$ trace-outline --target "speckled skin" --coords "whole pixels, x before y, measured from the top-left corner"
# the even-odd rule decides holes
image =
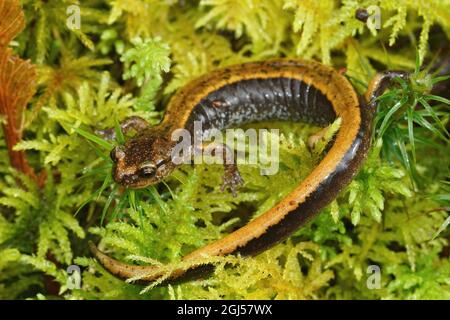
[[[177,92],[170,102],[163,120],[158,126],[145,129],[135,138],[127,142],[123,148],[113,153],[117,159],[114,175],[119,183],[129,187],[141,187],[158,182],[170,173],[175,167],[168,156],[174,145],[170,140],[171,133],[179,127],[193,131],[193,121],[202,121],[204,129],[216,128],[221,129],[245,123],[272,119],[301,121],[326,126],[337,117],[341,117],[341,126],[329,151],[315,169],[294,190],[271,209],[246,225],[223,238],[196,250],[182,259],[193,261],[204,256],[225,255],[239,252],[244,255],[254,255],[284,239],[308,221],[333,200],[357,173],[370,147],[372,121],[375,110],[374,100],[393,77],[386,74],[375,77],[366,96],[369,102],[359,98],[348,80],[333,69],[313,61],[279,59],[267,61],[247,63],[218,70],[192,81]],[[124,279],[144,275],[140,281],[153,281],[164,275],[161,270],[152,266],[138,266],[128,265],[109,257],[92,245],[92,252],[102,265],[113,274]],[[143,163],[153,166],[157,173],[152,177],[140,177],[138,172]],[[187,270],[175,270],[168,277],[172,279],[184,274]],[[198,267],[194,264],[191,269]]]
[[[192,131],[194,121],[200,121],[204,130],[214,128],[220,130],[234,126],[249,123],[268,120],[281,120],[300,121],[325,126],[331,123],[336,116],[332,106],[324,95],[312,85],[306,83],[301,80],[284,77],[277,77],[273,78],[260,78],[244,80],[228,84],[210,93],[205,97],[194,107],[185,127]]]

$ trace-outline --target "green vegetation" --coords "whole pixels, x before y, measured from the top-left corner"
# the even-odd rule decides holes
[[[450,193],[449,175],[450,155],[448,127],[450,101],[429,92],[434,84],[447,80],[426,68],[441,55],[440,46],[449,46],[450,28],[450,2],[446,0],[204,0],[197,1],[155,0],[36,0],[22,0],[25,21],[21,29],[20,8],[9,12],[9,17],[0,8],[0,61],[6,57],[18,80],[14,83],[0,82],[0,192],[0,298],[131,299],[450,299],[449,223]],[[239,166],[245,183],[236,196],[220,191],[222,168],[218,165],[183,166],[162,183],[139,191],[123,190],[113,183],[108,153],[114,144],[122,143],[124,138],[119,134],[117,142],[106,142],[95,135],[95,130],[114,127],[127,116],[140,115],[153,124],[158,122],[171,95],[189,80],[220,66],[281,56],[315,59],[344,71],[362,95],[375,72],[389,69],[403,69],[414,73],[410,82],[402,81],[380,98],[372,149],[362,170],[344,192],[310,223],[284,242],[253,258],[230,257],[205,259],[217,265],[212,277],[179,284],[145,287],[116,279],[104,270],[90,255],[87,243],[93,241],[115,258],[132,263],[178,265],[182,256],[224,235],[270,208],[298,184],[318,164],[331,133],[311,151],[305,142],[318,128],[296,123],[261,123],[255,127],[279,128],[281,133],[280,172],[272,176],[261,176],[258,165]],[[381,30],[370,28],[355,18],[355,10],[372,5],[381,6]],[[82,267],[82,285],[80,289],[68,289],[66,268],[73,263]],[[368,289],[369,265],[381,267],[381,289]],[[65,23],[76,11],[66,11],[73,4],[80,9],[80,29],[69,29]],[[17,30],[4,31],[9,18],[16,17]],[[0,63],[0,79],[8,79],[11,73]],[[15,7],[19,0],[6,0],[7,6]]]

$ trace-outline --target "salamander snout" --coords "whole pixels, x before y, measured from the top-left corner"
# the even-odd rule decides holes
[[[174,166],[166,152],[162,152],[164,148],[159,148],[155,151],[154,144],[149,144],[145,145],[141,143],[136,143],[136,141],[132,141],[122,146],[118,146],[111,150],[110,155],[113,165],[112,176],[117,183],[128,188],[143,188],[157,183],[164,179],[173,170]]]

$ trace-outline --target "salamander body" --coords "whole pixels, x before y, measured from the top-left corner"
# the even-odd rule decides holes
[[[269,120],[281,120],[300,121],[324,127],[333,122],[337,117],[341,118],[341,126],[328,152],[314,170],[290,193],[271,209],[225,237],[194,251],[182,259],[186,260],[209,256],[220,256],[230,254],[255,255],[284,239],[306,223],[332,201],[357,173],[367,154],[371,141],[372,121],[376,108],[375,100],[383,91],[388,83],[395,77],[408,77],[405,72],[387,72],[379,74],[374,78],[365,97],[359,97],[349,81],[341,74],[332,68],[313,61],[285,59],[246,63],[216,70],[190,82],[172,97],[161,124],[150,128],[137,119],[132,119],[124,127],[134,127],[140,129],[138,134],[123,146],[116,147],[110,154],[114,162],[113,176],[118,183],[126,187],[139,188],[158,183],[178,166],[171,161],[172,151],[177,142],[170,140],[174,130],[184,128],[194,134],[194,122],[200,122],[204,130],[217,129],[221,130],[247,123]],[[124,279],[144,275],[141,281],[153,281],[162,276],[157,267],[128,265],[111,258],[92,245],[92,252],[101,264],[113,274]],[[230,165],[225,168],[225,184],[233,188],[241,182],[236,166]],[[174,270],[169,278],[176,278],[187,270]]]

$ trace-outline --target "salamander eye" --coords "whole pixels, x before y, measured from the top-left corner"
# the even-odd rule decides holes
[[[122,147],[120,146],[118,146],[113,149],[112,149],[110,153],[110,157],[113,162],[117,162],[118,160],[123,158],[125,157],[125,153]]]
[[[141,166],[138,171],[138,175],[143,178],[150,178],[154,176],[156,172],[156,166],[151,163],[146,163]]]

